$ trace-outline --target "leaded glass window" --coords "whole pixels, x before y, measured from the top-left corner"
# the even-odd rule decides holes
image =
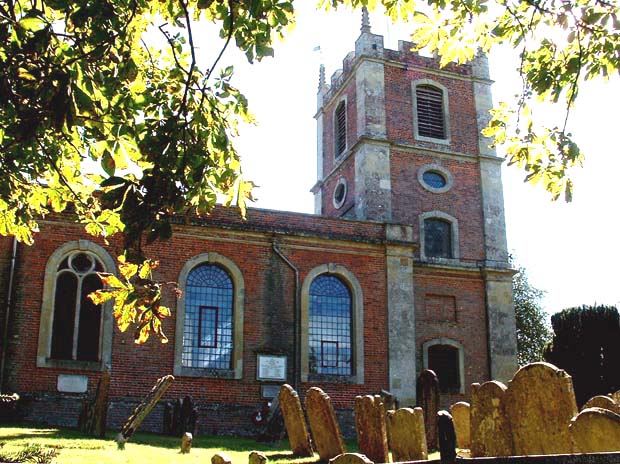
[[[230,369],[232,365],[233,339],[233,284],[228,272],[218,265],[204,264],[194,268],[188,275],[185,291],[185,314],[183,341],[182,364],[185,367],[220,369]]]
[[[320,275],[312,281],[309,292],[310,303],[309,312],[309,369],[310,373],[339,375],[352,375],[352,311],[351,292],[344,282],[337,277],[330,275]]]
[[[435,218],[424,219],[424,250],[426,257],[447,258],[453,258],[452,247],[452,224],[446,220]]]
[[[50,358],[61,360],[100,361],[100,339],[102,314],[100,305],[96,305],[87,297],[90,293],[102,288],[102,283],[96,273],[104,270],[100,261],[93,254],[77,251],[70,254],[62,260],[56,271],[53,314],[52,334]]]

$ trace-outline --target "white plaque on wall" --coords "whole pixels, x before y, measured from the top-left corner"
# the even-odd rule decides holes
[[[286,381],[287,357],[283,355],[272,355],[258,354],[257,367],[258,370],[257,375],[257,380],[271,380]]]
[[[88,376],[82,375],[75,375],[59,374],[57,381],[57,389],[59,392],[74,393],[84,393],[87,391],[88,383]]]

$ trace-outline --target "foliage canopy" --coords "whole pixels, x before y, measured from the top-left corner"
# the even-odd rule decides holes
[[[251,62],[273,54],[272,40],[294,24],[294,0],[4,0],[0,6],[0,232],[31,244],[39,217],[71,208],[90,234],[107,237],[123,231],[130,258],[142,257],[142,244],[172,235],[171,219],[208,213],[221,193],[243,213],[253,184],[243,179],[239,157],[232,143],[240,121],[253,121],[245,96],[232,84],[233,68],[220,65],[223,50],[233,41]],[[503,105],[495,110],[486,134],[505,146],[509,161],[526,169],[529,182],[541,181],[556,199],[562,193],[570,200],[573,188],[567,172],[584,158],[566,131],[566,122],[550,129],[534,125],[529,103],[535,98],[550,102],[563,102],[569,112],[583,81],[617,74],[620,67],[620,23],[617,3],[600,0],[320,0],[323,7],[382,5],[392,18],[410,22],[417,46],[441,53],[443,63],[469,61],[480,48],[487,52],[495,43],[506,43],[520,49],[523,86],[517,109]],[[218,58],[206,66],[197,61],[193,30],[200,21],[218,27],[222,42],[212,47]],[[136,314],[149,310],[159,297],[149,300],[135,294],[132,279],[116,289],[145,304]]]

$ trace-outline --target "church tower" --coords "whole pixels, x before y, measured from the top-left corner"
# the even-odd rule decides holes
[[[355,44],[355,50],[345,57],[342,67],[326,83],[325,70],[321,67],[317,103],[317,182],[313,188],[316,214],[408,226],[416,246],[407,265],[401,256],[395,263],[409,268],[400,271],[400,277],[409,275],[412,282],[410,294],[402,302],[398,314],[390,318],[394,325],[408,324],[413,339],[405,348],[392,335],[403,333],[390,327],[390,388],[397,391],[402,383],[398,371],[410,362],[405,357],[414,356],[416,372],[435,363],[435,368],[453,358],[460,362],[461,391],[464,370],[470,365],[486,366],[481,376],[505,381],[510,379],[516,370],[516,336],[512,289],[512,275],[507,252],[501,172],[502,160],[480,132],[489,121],[492,104],[487,58],[482,54],[466,65],[450,64],[442,68],[438,58],[423,56],[411,50],[413,43],[400,41],[398,51],[384,48],[383,36],[372,34],[367,12],[364,8],[360,35]],[[402,283],[392,282],[389,289],[402,290]],[[456,348],[442,352],[434,347],[444,346]],[[481,317],[473,317],[477,307]],[[388,300],[388,312],[394,309]]]

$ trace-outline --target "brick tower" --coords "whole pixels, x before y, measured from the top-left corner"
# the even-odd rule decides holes
[[[492,103],[487,59],[482,54],[466,65],[450,64],[442,69],[437,58],[424,57],[411,50],[412,43],[400,41],[398,50],[385,49],[382,36],[371,33],[367,14],[364,10],[360,35],[355,44],[355,51],[345,56],[342,69],[334,72],[328,85],[321,67],[318,95],[317,128],[317,182],[312,190],[315,196],[315,213],[326,216],[400,224],[418,246],[387,257],[389,297],[386,307],[389,313],[390,388],[402,399],[414,397],[416,375],[424,366],[441,370],[455,358],[459,364],[458,379],[448,379],[454,393],[464,393],[464,378],[509,380],[516,369],[516,336],[512,289],[512,271],[508,261],[501,175],[501,160],[480,132],[487,124]]]

